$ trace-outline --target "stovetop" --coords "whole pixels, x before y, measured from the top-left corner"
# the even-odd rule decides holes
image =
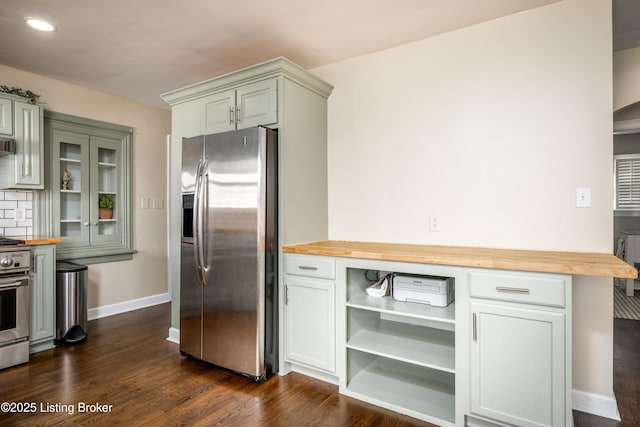
[[[19,244],[19,242],[17,240],[4,237],[0,237],[0,246],[14,246]]]

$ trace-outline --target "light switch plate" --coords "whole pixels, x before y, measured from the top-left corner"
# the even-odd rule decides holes
[[[590,207],[591,205],[591,189],[589,188],[577,188],[576,191],[576,207]]]

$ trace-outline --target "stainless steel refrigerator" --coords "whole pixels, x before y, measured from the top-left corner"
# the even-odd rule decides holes
[[[277,371],[277,187],[277,131],[262,127],[246,129],[182,139],[182,229],[180,307],[180,349],[182,353],[239,373],[258,381]]]

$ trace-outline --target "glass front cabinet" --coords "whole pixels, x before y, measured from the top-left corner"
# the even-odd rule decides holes
[[[51,213],[51,234],[61,237],[61,242],[58,246],[58,259],[72,259],[87,263],[115,260],[130,259],[132,252],[130,230],[130,154],[131,128],[76,118],[78,123],[72,123],[70,116],[48,113],[45,118],[50,158],[49,167],[49,190]]]

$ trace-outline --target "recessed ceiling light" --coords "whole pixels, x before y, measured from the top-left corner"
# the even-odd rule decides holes
[[[25,19],[26,23],[33,28],[38,29],[36,30],[51,32],[56,30],[56,27],[49,23],[39,18],[29,17]]]

